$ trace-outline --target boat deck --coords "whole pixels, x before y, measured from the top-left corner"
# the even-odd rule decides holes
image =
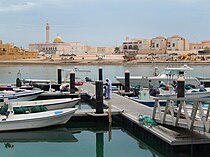
[[[147,131],[148,134],[152,134],[157,137],[171,145],[175,146],[178,145],[182,145],[201,144],[210,144],[210,133],[203,133],[193,132],[187,129],[175,127],[165,127],[161,125],[153,126],[142,125],[139,121],[139,116],[142,115],[146,115],[152,117],[153,112],[153,108],[151,108],[141,104],[128,99],[128,98],[121,96],[115,93],[112,93],[112,98],[109,100],[105,100],[103,101],[104,105],[109,106],[111,103],[111,108],[115,110],[115,113],[117,109],[122,115],[124,117],[133,123],[137,124],[140,127]],[[95,97],[95,87],[93,84],[89,83],[84,83],[84,85],[80,87],[79,86],[79,91],[87,94],[91,96],[91,97]]]

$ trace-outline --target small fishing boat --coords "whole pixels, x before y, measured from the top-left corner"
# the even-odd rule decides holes
[[[149,107],[154,107],[155,102],[154,98],[156,97],[150,95],[149,93],[149,89],[147,88],[143,88],[143,89],[139,91],[139,93],[138,97],[130,97],[128,98],[134,101],[138,102]],[[159,100],[160,106],[165,106],[166,104],[166,100]]]
[[[40,94],[44,92],[45,91],[39,90],[34,90],[18,89],[19,88],[11,90],[4,91],[0,91],[0,101],[3,101],[3,99],[8,98],[10,102],[11,101],[27,101],[36,99]]]
[[[201,82],[195,77],[192,77],[186,76],[187,71],[194,70],[186,65],[183,66],[178,68],[170,68],[168,67],[164,69],[164,71],[156,76],[130,76],[130,83],[131,87],[135,87],[139,85],[142,87],[149,87],[149,82],[154,85],[158,85],[156,87],[158,86],[160,81],[164,82],[167,84],[171,84],[174,82],[172,81],[177,81],[177,79],[180,73],[184,73],[185,78],[185,82],[186,84],[190,84],[195,86],[199,86]],[[116,76],[116,80],[120,82],[121,84],[125,85],[125,77],[123,76]]]
[[[25,107],[31,107],[39,105],[40,106],[44,106],[49,110],[61,109],[74,107],[78,102],[79,102],[80,98],[64,98],[62,99],[54,99],[44,100],[28,101],[11,102],[7,102],[10,104],[14,106]]]
[[[55,125],[59,125],[64,124],[70,119],[77,109],[78,108],[70,108],[54,110],[49,111],[37,112],[33,112],[27,111],[23,114],[16,114],[14,110],[15,107],[19,107],[18,106],[14,106],[10,104],[8,105],[8,109],[6,113],[2,113],[0,116],[1,121],[0,122],[0,131],[10,131],[15,130],[32,129],[46,127]]]
[[[135,50],[128,50],[124,52],[124,53],[123,59],[126,61],[128,61],[135,60],[137,55],[137,51]]]

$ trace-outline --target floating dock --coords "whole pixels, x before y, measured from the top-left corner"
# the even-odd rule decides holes
[[[119,95],[115,93],[112,93],[112,98],[109,100],[103,100],[104,105],[108,107],[111,105],[111,108],[114,112],[116,116],[113,116],[113,120],[118,122],[131,132],[139,135],[139,137],[144,139],[151,140],[149,142],[162,147],[170,152],[177,152],[186,151],[184,152],[192,151],[193,147],[193,151],[200,150],[204,151],[209,150],[210,146],[210,133],[199,131],[192,131],[188,129],[184,128],[176,127],[169,125],[161,125],[159,124],[155,126],[145,125],[139,122],[139,115],[145,115],[151,117],[153,116],[153,108],[144,105],[133,101],[125,97]],[[80,93],[85,94],[91,99],[95,99],[95,85],[87,82],[82,86],[78,89]],[[84,111],[83,115],[91,115],[88,113],[94,112],[92,109],[90,112]],[[76,111],[75,117],[81,115],[81,111]],[[107,111],[104,112],[107,113]]]

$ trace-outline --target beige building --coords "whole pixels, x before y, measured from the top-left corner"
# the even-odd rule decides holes
[[[208,40],[204,40],[206,41],[202,41],[198,43],[190,43],[190,50],[202,50],[206,48],[210,48],[210,41]]]
[[[104,53],[113,54],[114,52],[114,48],[112,47],[97,47],[97,53]]]
[[[85,54],[96,54],[97,52],[97,47],[86,45],[84,45],[84,48]]]
[[[41,43],[29,44],[29,50],[34,51],[43,52],[47,54],[57,55],[68,54],[81,54],[79,53],[84,52],[84,46],[79,42],[63,42],[61,37],[59,36],[57,36],[53,41],[52,43],[47,42],[45,43]]]
[[[3,44],[2,40],[0,40],[0,60],[10,60],[21,59],[25,59],[38,58],[38,53],[36,52],[27,51],[27,50],[20,48],[17,47],[12,44]]]
[[[167,50],[170,51],[188,51],[189,49],[189,44],[188,40],[187,40],[184,38],[180,36],[176,35],[173,36],[168,38],[167,39]]]
[[[128,37],[125,38],[127,39],[123,42],[122,49],[123,52],[130,50],[134,50],[138,51],[139,54],[148,54],[152,53],[156,54],[165,53],[172,51],[188,51],[190,48],[188,40],[187,40],[184,38],[177,35],[174,35],[174,36],[167,38],[160,36],[150,39],[131,39],[130,41]]]
[[[166,50],[166,46],[167,40],[165,37],[159,36],[155,38],[152,38],[151,43],[151,49],[154,50],[164,50],[162,51]]]
[[[139,51],[144,50],[149,50],[151,45],[151,40],[149,39],[132,39],[130,40],[127,36],[126,39],[123,43],[122,47],[123,49],[123,53],[124,51],[133,50]]]

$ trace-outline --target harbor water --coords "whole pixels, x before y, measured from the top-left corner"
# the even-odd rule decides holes
[[[16,157],[25,156],[36,157],[34,156],[45,157],[64,157],[68,156],[77,157],[118,157],[116,156],[125,157],[135,157],[139,156],[150,157],[162,157],[166,156],[181,157],[186,157],[201,156],[206,157],[209,155],[205,152],[194,153],[192,148],[191,153],[167,154],[168,150],[159,149],[159,146],[155,146],[147,139],[142,139],[137,135],[135,135],[126,130],[124,126],[119,126],[114,122],[110,127],[106,124],[100,123],[87,122],[83,123],[73,122],[70,121],[63,127],[52,127],[39,130],[11,132],[4,132],[0,133],[0,142],[1,156]],[[167,65],[167,64],[161,64],[155,65],[153,64],[131,65],[122,66],[116,65],[105,65],[101,66],[97,65],[80,66],[64,65],[60,66],[54,65],[28,65],[20,64],[16,65],[0,65],[0,84],[11,83],[15,83],[18,71],[20,70],[22,79],[30,78],[33,79],[40,79],[57,80],[57,68],[68,69],[76,69],[76,77],[81,78],[83,81],[87,76],[93,80],[98,80],[98,68],[103,67],[103,78],[109,77],[114,82],[116,83],[115,76],[124,76],[125,70],[129,70],[132,75],[139,75],[148,76],[152,74],[156,66],[157,66],[161,72]],[[208,65],[194,65],[189,66],[195,69],[189,72],[188,76],[210,77],[210,71],[208,71]],[[91,107],[87,103],[83,102],[77,107],[80,109]],[[180,64],[174,65],[168,65],[169,67],[177,67],[181,66]]]
[[[153,75],[153,74],[155,67],[158,67],[158,72],[162,72],[166,67],[179,67],[185,65],[183,64],[175,64],[163,63],[155,64],[141,63],[143,64],[133,65],[123,65],[125,66],[119,65],[80,65],[82,66],[76,65],[77,66],[71,65],[51,65],[46,64],[42,65],[38,65],[34,64],[30,65],[26,64],[27,65],[21,64],[11,65],[7,64],[7,65],[0,64],[0,83],[15,83],[18,71],[20,70],[22,79],[30,78],[33,79],[38,79],[57,80],[57,69],[60,68],[65,70],[62,73],[62,74],[64,78],[66,74],[69,74],[72,69],[74,69],[76,74],[76,77],[82,79],[80,80],[85,80],[85,77],[89,77],[93,80],[97,80],[98,78],[98,71],[99,67],[103,67],[103,77],[104,79],[108,77],[112,82],[116,82],[115,76],[124,76],[124,72],[127,70],[129,71],[131,76],[138,76],[140,75],[145,76],[149,76]],[[202,65],[201,64],[197,65],[195,64],[191,64],[193,65],[187,65],[194,69],[192,70],[187,72],[188,77],[189,76],[198,77],[206,77],[210,78],[210,70],[208,70],[210,66],[206,64]]]

